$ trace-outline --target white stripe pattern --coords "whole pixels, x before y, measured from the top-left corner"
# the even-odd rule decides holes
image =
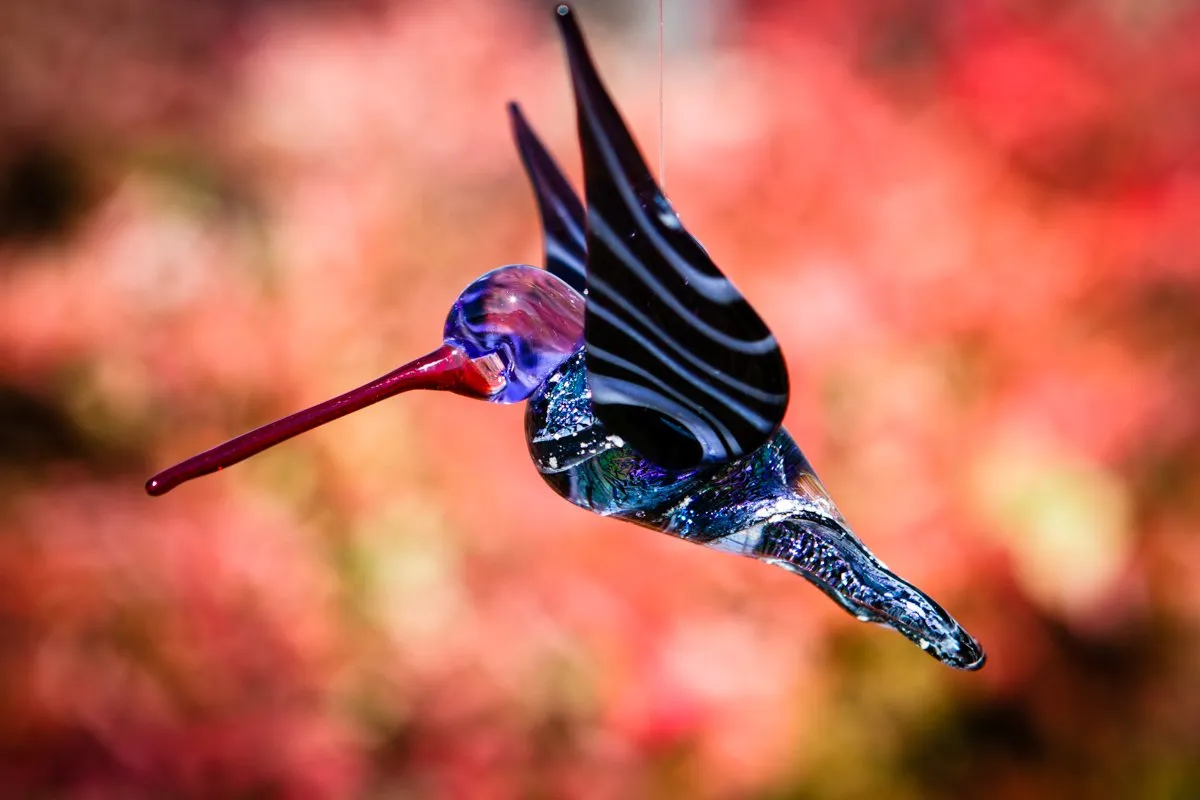
[[[747,302],[685,229],[652,177],[595,71],[572,12],[560,6],[558,16],[572,72],[585,170],[588,299],[585,317],[585,357],[595,414],[607,427],[656,464],[675,470],[734,459],[759,447],[779,428],[788,399],[787,374],[777,341]]]

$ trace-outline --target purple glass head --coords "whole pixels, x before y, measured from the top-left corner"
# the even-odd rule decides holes
[[[444,330],[445,343],[461,347],[472,359],[494,354],[501,359],[506,386],[488,398],[494,402],[511,403],[524,401],[564,361],[582,346],[584,310],[584,298],[565,282],[544,270],[525,265],[511,265],[496,269],[479,278],[462,292],[449,313]]]
[[[437,350],[359,388],[249,432],[158,473],[145,484],[149,495],[162,495],[185,481],[223,469],[299,434],[394,395],[414,389],[443,390],[500,403],[522,402],[565,360],[582,345],[585,299],[566,283],[547,272],[530,266],[512,265],[493,270],[469,285],[452,306],[444,328],[444,344]]]

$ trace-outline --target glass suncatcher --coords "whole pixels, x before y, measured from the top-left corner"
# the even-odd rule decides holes
[[[453,304],[445,325],[442,347],[364,386],[238,437],[155,475],[145,489],[158,496],[186,481],[231,465],[298,434],[405,390],[434,388],[500,403],[528,402],[525,423],[530,456],[545,481],[559,495],[588,511],[629,521],[722,551],[748,555],[802,576],[859,619],[892,627],[943,663],[959,669],[978,670],[986,660],[981,646],[931,598],[887,569],[853,533],[796,444],[781,425],[788,399],[788,377],[778,343],[760,317],[686,230],[653,178],[595,70],[573,11],[562,4],[555,11],[570,66],[584,167],[586,210],[515,104],[509,107],[514,136],[536,196],[545,236],[545,269],[513,264],[489,272],[468,286]]]

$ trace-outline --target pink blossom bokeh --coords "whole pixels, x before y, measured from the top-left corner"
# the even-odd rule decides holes
[[[883,560],[941,601],[989,650],[988,667],[970,676],[943,668],[897,635],[855,622],[809,586],[782,572],[586,514],[549,493],[526,456],[521,411],[442,394],[404,395],[155,500],[141,492],[148,474],[239,432],[362,383],[436,347],[445,313],[459,289],[493,266],[541,259],[536,212],[508,130],[503,104],[516,98],[574,180],[580,176],[568,81],[547,4],[532,2],[10,1],[0,6],[0,795],[18,797],[887,798],[1200,797],[1200,105],[1200,6],[1181,0],[1130,2],[736,0],[666,4],[664,132],[667,188],[682,217],[782,339],[795,387],[787,422],[853,526]],[[658,61],[654,4],[576,3],[608,84],[652,163],[658,159]]]

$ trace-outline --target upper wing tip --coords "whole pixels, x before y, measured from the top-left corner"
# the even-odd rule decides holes
[[[571,49],[583,46],[583,38],[576,14],[571,6],[565,3],[559,3],[555,9],[555,18],[561,33]]]
[[[506,109],[513,132],[520,138],[524,132],[529,130],[530,127],[519,105],[516,101],[509,101],[506,105]]]

